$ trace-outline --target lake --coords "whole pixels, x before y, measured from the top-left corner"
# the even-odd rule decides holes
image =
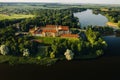
[[[89,25],[96,26],[96,25],[99,26],[105,26],[106,24],[107,21],[108,23],[108,19],[104,16],[100,14],[93,14],[92,10],[88,9],[86,11],[74,13],[75,18],[76,17],[80,19],[79,20],[81,25],[81,27],[85,27]]]

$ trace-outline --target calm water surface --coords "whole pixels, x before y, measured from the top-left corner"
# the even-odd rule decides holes
[[[105,36],[104,39],[104,41],[105,39],[108,45],[107,51],[106,52],[107,56],[120,56],[120,37],[116,37],[115,35],[110,35],[112,36]]]
[[[98,26],[105,26],[106,24],[107,21],[108,23],[108,19],[104,16],[100,14],[93,14],[92,10],[88,9],[86,11],[74,13],[74,16],[79,18],[79,20],[82,28],[83,27],[90,25],[95,26],[97,25]]]

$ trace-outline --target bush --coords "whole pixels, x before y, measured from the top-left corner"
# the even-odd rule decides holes
[[[64,54],[67,60],[72,60],[74,55],[74,53],[70,50],[68,48]]]
[[[53,52],[50,54],[50,58],[55,58],[55,54]]]
[[[29,50],[27,49],[26,48],[23,52],[23,56],[26,57],[28,57],[30,54]]]
[[[103,55],[103,50],[96,50],[96,55],[99,56]]]
[[[0,51],[2,55],[5,55],[9,53],[9,50],[7,46],[5,45],[1,45],[0,47]]]

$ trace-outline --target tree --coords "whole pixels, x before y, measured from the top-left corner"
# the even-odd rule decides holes
[[[68,48],[64,54],[67,60],[72,60],[74,55],[74,53],[70,50]]]
[[[0,49],[0,53],[3,55],[5,55],[9,53],[9,50],[7,46],[5,45],[1,45]]]
[[[93,45],[96,40],[98,39],[99,33],[94,31],[90,28],[86,31],[86,35],[89,42]]]

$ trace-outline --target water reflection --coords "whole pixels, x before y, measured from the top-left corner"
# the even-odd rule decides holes
[[[74,13],[74,16],[79,18],[79,20],[82,28],[83,27],[90,25],[95,26],[97,25],[98,26],[105,26],[106,24],[107,21],[108,23],[108,19],[104,16],[100,14],[93,14],[92,10],[88,9],[86,11]]]

